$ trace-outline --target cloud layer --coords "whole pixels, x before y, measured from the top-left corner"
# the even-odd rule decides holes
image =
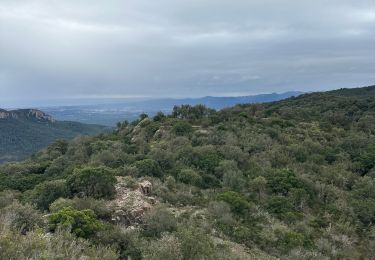
[[[178,0],[127,0],[123,1],[109,0],[0,0],[0,87],[2,99],[44,99],[62,97],[110,97],[235,95],[292,90],[302,90],[306,91],[365,85],[375,83],[375,2],[371,0],[317,0],[313,1],[281,0]]]

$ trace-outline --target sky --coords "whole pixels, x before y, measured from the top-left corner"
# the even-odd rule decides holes
[[[290,0],[129,0],[0,0],[0,105],[38,104],[48,101],[93,99],[174,97],[235,96],[296,90],[303,91],[316,91],[347,87],[355,87],[375,84],[375,0],[316,0],[312,1]]]

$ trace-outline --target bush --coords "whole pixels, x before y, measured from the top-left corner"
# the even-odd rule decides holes
[[[267,209],[269,212],[279,216],[282,216],[289,212],[293,211],[293,206],[289,200],[285,197],[281,196],[275,196],[269,199]]]
[[[20,195],[20,193],[12,191],[6,190],[7,191],[0,192],[0,209],[1,209],[13,203]]]
[[[160,177],[162,176],[162,172],[160,167],[158,163],[154,160],[150,159],[143,159],[145,160],[137,161],[135,164],[135,165],[138,170],[140,176],[149,176]]]
[[[251,205],[242,194],[232,191],[227,191],[229,192],[225,192],[220,195],[219,195],[218,199],[228,203],[234,213],[241,215],[242,215],[246,214],[251,207]]]
[[[138,175],[138,169],[134,166],[125,165],[122,169],[120,168],[118,168],[116,172],[116,176],[126,176],[133,177]]]
[[[215,175],[222,177],[223,182],[223,186],[226,187],[231,190],[237,191],[241,191],[244,185],[245,181],[244,177],[242,172],[238,169],[237,164],[235,161],[231,161],[225,160],[220,162],[218,167],[216,167],[215,171]]]
[[[161,260],[159,259],[167,260],[171,260],[182,259],[181,247],[181,243],[179,242],[178,238],[173,235],[163,234],[163,236],[159,239],[155,241],[152,241],[142,250],[144,259],[153,260]]]
[[[68,197],[69,193],[65,180],[55,180],[53,181],[48,181],[37,185],[30,193],[25,194],[29,197],[27,199],[34,204],[40,209],[41,209],[45,210],[49,208],[49,205],[57,199],[61,197],[61,198]]]
[[[297,232],[291,231],[285,232],[278,230],[276,230],[276,235],[278,238],[277,242],[277,246],[282,252],[286,253],[290,251],[292,249],[298,247],[302,247],[304,243],[305,238],[303,234]]]
[[[62,209],[66,207],[71,207],[78,210],[90,209],[91,210],[95,213],[98,218],[105,219],[110,219],[112,211],[107,202],[103,200],[97,200],[93,198],[89,197],[81,198],[76,197],[72,199],[67,199],[61,198],[57,200],[50,205],[50,211],[55,213]]]
[[[106,224],[103,229],[97,232],[92,241],[97,244],[110,246],[117,249],[120,254],[120,259],[135,259],[139,259],[140,253],[137,249],[139,241],[134,241],[134,235],[138,235],[138,230],[126,230],[121,226]]]
[[[8,226],[12,231],[22,233],[20,234],[25,234],[33,229],[40,228],[44,226],[44,221],[41,213],[30,205],[28,204],[23,205],[17,202],[15,202],[0,211],[1,223]]]
[[[268,176],[267,184],[270,190],[274,193],[283,195],[287,195],[290,190],[294,188],[304,188],[304,183],[299,179],[296,176],[292,171],[288,170],[280,170],[275,172]]]
[[[215,220],[219,225],[233,225],[234,221],[231,210],[230,206],[226,202],[222,201],[214,201],[209,203],[208,210],[210,214]]]
[[[183,259],[209,259],[215,252],[215,247],[213,242],[210,236],[206,234],[206,232],[200,229],[193,226],[187,227],[180,227],[177,233],[177,236],[181,244],[181,251],[183,255]]]
[[[86,238],[90,238],[103,228],[103,224],[97,219],[95,214],[92,210],[86,209],[88,210],[77,210],[70,207],[67,207],[62,209],[57,212],[52,214],[48,217],[49,223],[49,227],[52,232],[59,228],[66,229],[70,229],[71,232],[78,237]]]
[[[178,136],[183,136],[187,135],[191,133],[193,129],[190,123],[189,123],[185,121],[177,121],[173,126],[172,131]]]
[[[94,246],[84,239],[77,239],[67,232],[57,232],[48,236],[38,231],[32,231],[24,235],[14,233],[8,230],[4,230],[0,222],[0,259],[71,259],[110,260],[120,259],[117,253],[112,247]]]
[[[67,185],[71,193],[80,196],[90,196],[96,198],[112,198],[115,194],[115,187],[116,179],[113,174],[111,170],[105,167],[84,167],[86,168],[78,169],[74,170],[73,174],[67,178]]]
[[[221,157],[217,151],[216,147],[212,146],[203,146],[205,147],[201,147],[194,149],[192,156],[191,154],[192,163],[193,165],[202,170],[208,173],[214,173],[215,169],[219,164],[221,159]]]
[[[176,230],[177,226],[177,222],[173,214],[171,213],[166,209],[162,207],[158,207],[153,209],[147,213],[144,219],[144,225],[143,223],[144,232],[143,232],[145,236],[153,237],[157,236],[158,237],[160,236],[162,232],[172,232]]]
[[[191,169],[182,169],[178,174],[178,180],[184,183],[193,185],[198,186],[200,186],[202,183],[202,177],[195,171]]]
[[[23,192],[27,190],[33,189],[36,185],[46,180],[47,177],[43,174],[9,174],[11,175],[0,173],[0,191],[5,190],[17,190]]]

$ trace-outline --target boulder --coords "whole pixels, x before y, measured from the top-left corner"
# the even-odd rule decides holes
[[[152,191],[152,186],[151,182],[147,181],[142,181],[144,182],[139,183],[139,189],[142,193],[142,194],[146,196],[150,196]]]

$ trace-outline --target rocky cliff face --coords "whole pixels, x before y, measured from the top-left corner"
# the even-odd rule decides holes
[[[10,111],[5,110],[1,109],[0,110],[0,119],[5,119],[12,118],[16,116],[16,114],[15,114]]]
[[[7,111],[7,110],[0,109],[0,119],[12,119],[10,118],[18,119],[22,119],[20,118],[49,122],[55,122],[55,120],[49,115],[39,110],[33,109],[23,109]]]

